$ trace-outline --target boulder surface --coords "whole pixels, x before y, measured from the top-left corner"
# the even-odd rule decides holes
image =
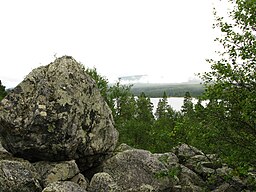
[[[37,192],[41,192],[42,190],[40,183],[40,178],[35,169],[28,161],[17,158],[7,157],[5,159],[1,159],[1,155],[0,158],[0,191],[3,192],[32,192],[30,191]]]
[[[45,188],[44,188],[42,192],[85,192],[87,191],[82,188],[77,184],[70,181],[57,181],[59,182],[55,182],[50,184]]]
[[[113,124],[113,120],[111,112],[96,86],[94,80],[85,72],[84,67],[70,56],[64,56],[47,65],[35,69],[0,102],[0,135],[3,147],[14,155],[28,160],[33,162],[42,160],[45,161],[64,161],[73,159],[78,160],[79,169],[85,170],[100,163],[108,153],[114,149],[118,138],[118,133]]]
[[[148,151],[144,150],[136,149],[126,150],[122,152],[119,152],[114,156],[104,162],[103,167],[103,172],[108,173],[112,177],[114,182],[121,188],[121,191],[141,191],[142,185],[150,185],[154,190],[159,191],[166,191],[170,190],[172,186],[170,181],[168,177],[164,177],[158,178],[161,174],[168,171],[168,170],[162,162],[158,160],[158,158]]]
[[[79,174],[79,170],[75,162],[76,161],[72,161],[54,162],[50,162],[40,161],[42,162],[37,162],[33,164],[39,174],[41,179],[41,183],[43,187],[46,187],[48,184],[53,183],[59,181],[64,181],[72,179],[74,177]]]

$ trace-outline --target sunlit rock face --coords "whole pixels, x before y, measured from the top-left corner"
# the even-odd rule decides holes
[[[15,87],[0,104],[0,134],[3,147],[16,156],[24,158],[33,161],[43,160],[52,161],[56,161],[69,160],[73,159],[78,160],[79,168],[84,170],[99,163],[104,159],[106,155],[114,149],[118,138],[118,133],[114,127],[111,112],[96,86],[95,82],[87,75],[82,65],[68,55],[57,59],[51,64],[34,69],[17,87]]]

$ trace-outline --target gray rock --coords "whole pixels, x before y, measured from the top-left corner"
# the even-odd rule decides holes
[[[0,140],[0,152],[3,153],[7,153],[7,151],[2,145]]]
[[[57,59],[51,64],[34,69],[31,73],[0,102],[0,134],[3,147],[16,156],[24,158],[33,161],[63,161],[76,159],[82,171],[102,162],[105,158],[115,147],[118,137],[118,133],[113,124],[113,120],[110,108],[107,105],[96,86],[95,82],[86,74],[82,65],[75,61],[72,57],[66,56]]]
[[[78,184],[80,187],[86,190],[87,190],[88,186],[89,186],[89,182],[88,179],[85,178],[84,175],[83,175],[80,173],[76,175],[69,181],[71,181]]]
[[[0,143],[0,159],[8,159],[12,158],[12,154],[10,154],[7,150],[2,147],[1,140]]]
[[[178,164],[179,160],[175,154],[171,152],[167,153],[160,153],[152,154],[156,157],[164,164],[167,169],[171,169]]]
[[[155,192],[154,188],[150,185],[145,185],[144,183],[139,189],[138,191],[141,192]]]
[[[34,166],[41,177],[41,182],[43,186],[44,187],[45,187],[49,184],[58,181],[64,181],[72,179],[75,176],[79,173],[79,170],[74,160],[73,161],[53,162],[47,162],[43,161],[35,163],[34,162]]]
[[[237,192],[237,190],[230,185],[231,184],[224,182],[226,183],[224,183],[218,187],[214,190],[211,192]]]
[[[217,169],[216,172],[219,176],[225,177],[226,176],[231,175],[232,171],[232,169],[226,165],[222,167]]]
[[[168,177],[161,177],[162,173],[168,172],[168,170],[162,162],[158,160],[158,158],[148,151],[142,150],[134,149],[132,150],[126,150],[117,154],[104,162],[103,167],[103,171],[109,174],[117,184],[123,191],[135,191],[139,189],[143,185],[148,185],[152,186],[154,191],[165,191],[169,190],[172,186],[170,181]]]
[[[115,152],[122,152],[127,150],[131,150],[134,149],[134,148],[124,143],[120,144],[115,150]]]
[[[181,191],[184,192],[203,192],[206,191],[202,188],[198,186],[196,186],[191,183],[190,185],[183,186]]]
[[[102,172],[101,173],[97,173],[92,177],[88,191],[91,192],[121,192],[120,188],[118,187],[116,183],[113,179],[108,173]]]
[[[192,170],[198,174],[206,178],[210,175],[216,172],[216,169],[221,168],[222,166],[216,159],[212,159],[205,155],[195,155],[186,161],[185,166]]]
[[[183,164],[184,163],[189,159],[194,156],[197,155],[204,155],[204,153],[196,148],[192,146],[190,146],[186,144],[182,144],[178,146],[173,148],[172,151],[173,152],[174,152],[179,159],[179,162]]]
[[[0,159],[0,191],[3,192],[31,192],[31,191],[36,192],[40,192],[43,190],[42,189],[39,182],[39,175],[37,175],[36,171],[32,165],[27,161],[21,159],[15,158],[11,159]]]
[[[181,169],[181,172],[179,176],[180,182],[181,187],[182,185],[182,191],[189,191],[190,189],[194,189],[191,191],[203,191],[202,189],[206,186],[205,182],[194,172],[186,167],[182,165],[180,165]]]
[[[79,186],[79,185],[73,182],[69,181],[57,181],[59,182],[55,182],[50,184],[45,188],[44,188],[42,192],[86,192],[86,190],[85,190]]]

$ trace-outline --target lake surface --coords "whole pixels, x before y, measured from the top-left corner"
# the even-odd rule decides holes
[[[182,97],[169,97],[168,99],[167,97],[168,103],[175,111],[180,111],[184,101],[184,98]],[[157,106],[158,103],[160,99],[163,99],[161,98],[150,98],[151,101],[154,107],[153,109],[153,113],[155,113]],[[194,98],[193,97],[192,101],[195,105],[196,104],[198,100]]]

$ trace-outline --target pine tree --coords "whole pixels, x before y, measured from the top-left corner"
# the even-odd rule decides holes
[[[150,100],[150,98],[146,96],[144,92],[142,92],[138,98],[137,101],[137,114],[136,119],[139,121],[143,121],[143,122],[152,124],[154,120],[153,112],[153,105]]]
[[[193,110],[194,104],[193,106],[192,98],[189,92],[186,92],[184,98],[183,105],[181,110],[184,114],[189,115],[191,113],[193,113],[194,109]]]
[[[166,92],[164,92],[162,99],[159,100],[155,114],[156,118],[158,119],[166,117],[168,112],[168,108],[169,108],[167,96]]]

